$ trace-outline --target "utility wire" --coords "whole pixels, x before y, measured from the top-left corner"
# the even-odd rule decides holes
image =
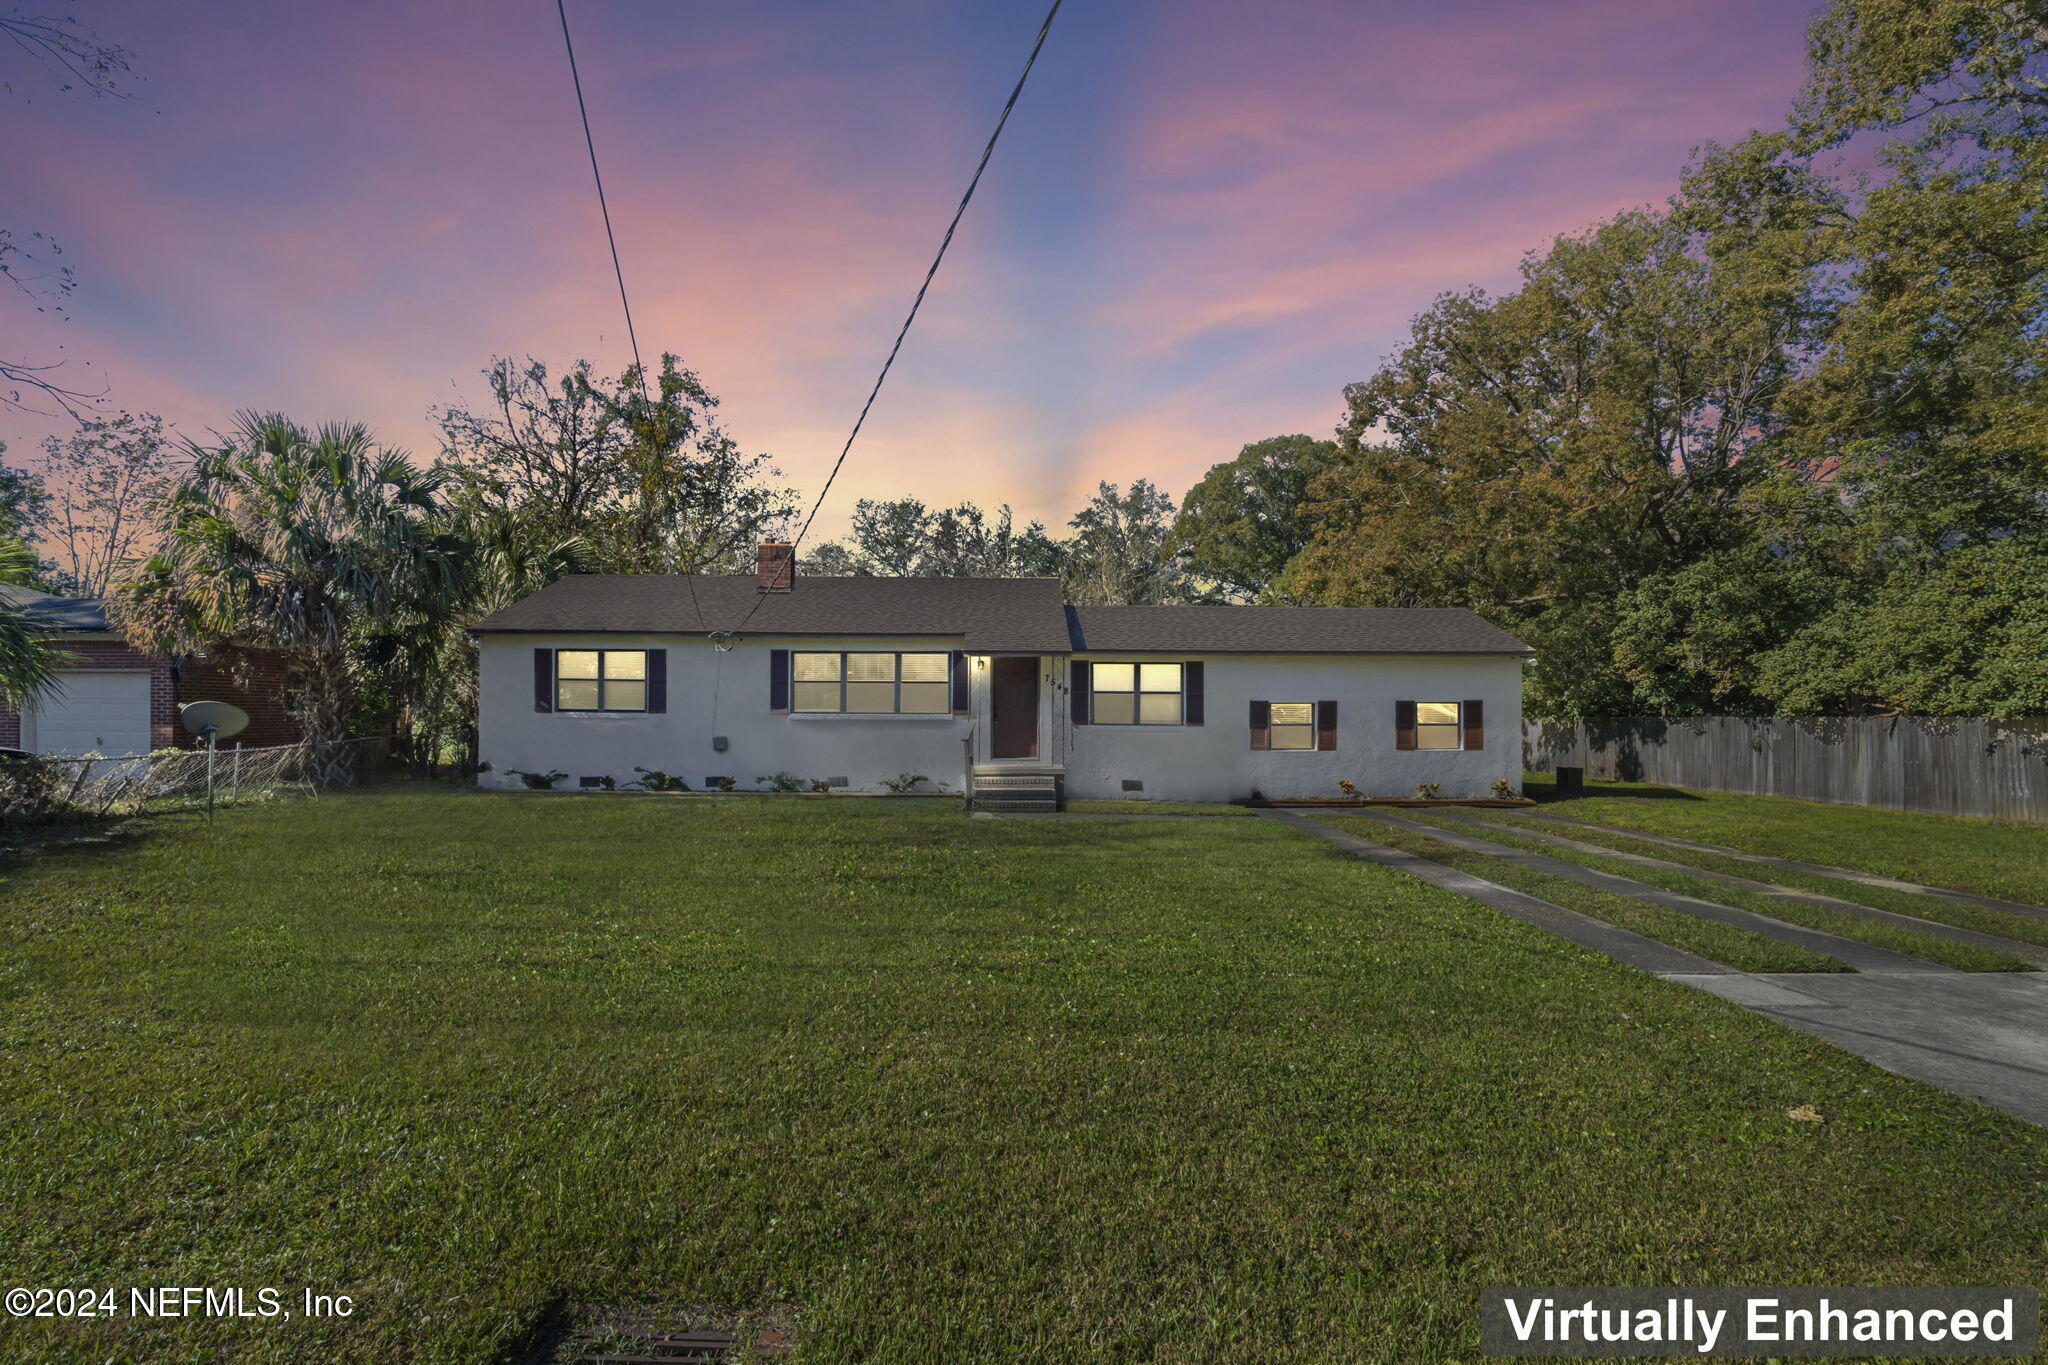
[[[972,198],[1045,41],[1063,0],[1053,0],[1016,82],[1013,87],[927,271],[870,392],[816,500],[791,546],[791,570],[793,574],[797,548],[806,536],[864,424],[897,357]],[[761,593],[733,633],[744,628],[767,597]]]
[[[628,295],[605,192],[563,0],[556,0],[563,37],[602,218],[613,265],[643,403],[650,401],[646,374],[637,341]],[[700,626],[704,625],[702,609],[695,590],[693,572],[684,576],[690,594],[693,610]]]
[[[646,395],[646,378],[639,351],[619,255],[609,211],[569,28],[564,0],[556,0],[562,33],[577,100],[601,213],[613,263],[636,371],[639,375],[643,399]]]

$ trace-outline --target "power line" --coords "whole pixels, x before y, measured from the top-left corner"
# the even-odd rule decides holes
[[[556,0],[562,32],[604,226],[613,263],[636,371],[639,375],[643,399],[646,395],[645,369],[642,365],[619,255],[609,211],[569,28],[564,0]]]
[[[646,372],[638,345],[626,286],[604,188],[567,18],[564,0],[556,0],[563,37],[602,218],[606,233],[643,403],[650,402]],[[685,576],[695,615],[700,626],[704,624],[702,610],[695,591],[694,572]]]
[[[1009,95],[972,176],[954,212],[936,252],[868,396],[818,496],[796,537],[791,541],[791,569],[793,574],[797,549],[805,538],[880,392],[995,149],[997,143],[1020,96],[1063,0],[1053,0],[1016,82]],[[758,594],[754,604],[735,630],[743,629],[766,598]]]

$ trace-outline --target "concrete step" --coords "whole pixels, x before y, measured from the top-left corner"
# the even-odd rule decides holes
[[[1049,813],[1058,811],[1058,802],[1049,794],[1041,799],[1024,799],[1009,797],[987,797],[978,795],[970,802],[973,810],[994,813]]]

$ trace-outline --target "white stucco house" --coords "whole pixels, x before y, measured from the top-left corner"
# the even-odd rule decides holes
[[[1523,643],[1467,610],[1224,606],[1069,607],[1055,579],[796,577],[789,546],[762,545],[756,575],[588,575],[565,578],[480,622],[480,783],[515,790],[526,773],[562,773],[561,788],[633,784],[640,768],[680,776],[697,789],[729,776],[744,790],[779,772],[864,792],[911,773],[992,806],[1096,796],[1198,801],[1337,796],[1341,778],[1368,795],[1411,796],[1419,783],[1439,783],[1442,796],[1483,796],[1500,777],[1520,785]]]

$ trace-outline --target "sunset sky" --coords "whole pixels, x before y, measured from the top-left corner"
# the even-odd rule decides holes
[[[833,534],[860,495],[980,500],[1060,523],[1100,479],[1154,478],[1177,498],[1209,466],[1264,435],[1332,430],[1346,382],[1364,377],[1437,292],[1510,283],[1522,252],[1620,209],[1665,198],[1692,147],[1777,123],[1798,86],[1808,5],[1787,0],[1179,0],[1068,0],[923,314],[819,524]],[[13,359],[69,358],[68,373],[198,436],[247,406],[362,421],[423,457],[436,451],[430,407],[479,390],[478,371],[497,353],[623,366],[629,358],[552,0],[174,4],[83,0],[79,17],[132,50],[145,80],[133,102],[62,95],[17,53],[2,53],[1,223],[57,236],[82,281],[61,324],[0,298],[0,343]],[[1042,0],[698,3],[694,0],[571,0],[570,15],[644,352],[676,351],[722,399],[726,426],[810,496],[838,450],[1043,15]],[[19,455],[56,423],[0,413],[0,435]]]

